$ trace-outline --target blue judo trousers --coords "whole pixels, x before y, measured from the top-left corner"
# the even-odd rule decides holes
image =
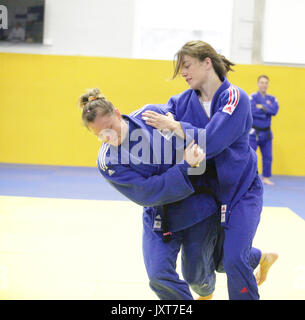
[[[212,294],[215,288],[216,277],[215,270],[219,272],[229,272],[229,295],[237,299],[245,297],[243,290],[245,286],[250,289],[252,284],[244,281],[240,281],[240,275],[239,268],[243,268],[247,269],[247,275],[250,281],[255,281],[253,274],[253,270],[257,267],[261,256],[260,250],[251,247],[251,241],[248,241],[245,247],[239,240],[238,232],[250,240],[252,235],[248,235],[243,228],[248,226],[243,225],[226,235],[227,238],[226,245],[234,244],[236,247],[229,251],[231,255],[226,255],[223,262],[225,267],[225,270],[222,263],[223,252],[224,236],[219,223],[219,214],[215,214],[191,227],[181,231],[173,233],[171,241],[164,245],[162,237],[162,232],[153,232],[151,226],[153,221],[151,220],[149,215],[143,215],[143,252],[145,265],[150,282],[150,286],[161,300],[193,300],[189,287],[190,286],[194,292],[203,297]],[[181,248],[182,268],[182,274],[185,281],[181,280],[176,270],[176,266],[177,256]],[[257,297],[257,292],[247,292],[256,299]],[[243,256],[239,256],[240,251],[244,252]],[[234,218],[238,219],[238,215],[234,215]],[[239,210],[242,205],[235,209]]]
[[[226,217],[226,221],[224,225],[225,238],[223,252],[224,250],[223,262],[224,268],[227,274],[228,288],[230,299],[239,300],[257,300],[259,297],[256,281],[253,272],[260,260],[261,256],[261,251],[252,247],[252,243],[260,218],[263,202],[262,196],[263,192],[262,183],[259,177],[257,176],[249,189],[231,209],[229,213]]]
[[[214,291],[216,278],[215,271],[218,258],[214,254],[220,230],[219,215],[215,214],[190,227],[174,233],[170,242],[164,244],[162,236],[162,232],[153,231],[152,228],[153,221],[151,215],[143,214],[143,253],[145,265],[149,279],[149,283],[151,288],[161,300],[193,300],[189,287],[200,296],[205,296],[209,295]],[[178,254],[181,248],[181,258],[182,274],[185,281],[181,280],[176,270],[176,263]]]
[[[272,148],[273,136],[271,130],[262,131],[262,130],[257,129],[253,129],[252,133],[250,130],[249,138],[249,142],[251,147],[256,151],[258,146],[259,147],[262,155],[262,176],[268,178],[272,176],[272,167],[273,153],[272,155],[273,146]]]
[[[272,150],[273,134],[271,130],[271,120],[273,115],[274,117],[277,113],[279,108],[277,100],[274,96],[268,95],[263,96],[260,92],[250,95],[251,108],[253,119],[253,123],[252,128],[250,131],[249,138],[250,146],[256,151],[259,146],[262,156],[262,165],[263,171],[262,173],[263,177],[271,177],[272,173]],[[257,108],[258,103],[264,107],[261,109]]]

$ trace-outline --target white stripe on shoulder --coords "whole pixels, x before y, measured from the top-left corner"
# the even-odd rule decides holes
[[[105,147],[105,143],[103,143],[99,152],[99,156],[98,157],[99,161],[99,165],[100,169],[104,170],[103,169],[102,158],[102,155],[104,151]]]
[[[235,86],[234,85],[235,96],[234,107],[236,107],[239,101],[240,93],[239,94],[239,89]]]
[[[107,169],[106,162],[106,156],[107,152],[109,149],[110,145],[106,143],[103,143],[101,149],[99,159],[100,163],[100,167],[103,171]]]
[[[129,116],[133,116],[134,117],[138,115],[143,112],[144,112],[145,108],[151,104],[147,104],[145,105],[139,109],[136,110],[129,114]]]
[[[239,97],[240,95],[238,87],[237,87],[233,85],[231,85],[228,89],[230,94],[230,98],[228,102],[228,105],[234,105],[232,106],[236,107],[239,101]],[[232,100],[231,98],[232,96]]]
[[[237,87],[232,85],[227,89],[229,93],[229,99],[227,103],[223,108],[222,111],[230,115],[233,113],[239,101],[239,91]]]
[[[129,116],[135,116],[141,112],[144,107],[141,108],[136,110],[130,113]]]

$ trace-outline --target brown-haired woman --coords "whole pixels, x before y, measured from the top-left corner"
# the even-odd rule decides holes
[[[221,221],[224,228],[224,253],[223,264],[227,274],[229,299],[259,299],[257,284],[261,284],[266,278],[267,273],[270,267],[277,258],[277,254],[262,254],[260,250],[252,248],[252,243],[260,218],[263,202],[263,187],[257,172],[257,160],[255,152],[250,148],[248,135],[252,125],[252,119],[249,99],[247,94],[240,88],[229,83],[226,76],[234,64],[220,54],[208,43],[201,41],[189,41],[176,54],[174,77],[181,73],[191,88],[171,98],[168,103],[168,112],[167,116],[151,111],[143,112],[147,124],[159,129],[168,129],[183,137],[187,137],[187,129],[193,129],[195,133],[195,140],[198,144],[198,128],[205,129],[207,169],[206,175],[217,179],[218,185],[218,197],[222,203],[221,210]],[[260,269],[255,278],[253,274],[254,267],[260,264]]]

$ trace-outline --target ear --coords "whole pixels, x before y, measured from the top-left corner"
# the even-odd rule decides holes
[[[115,114],[120,120],[121,118],[121,114],[119,110],[119,109],[116,108],[115,110]]]
[[[212,61],[210,57],[206,57],[203,61],[205,64],[207,68],[213,67],[212,66]]]

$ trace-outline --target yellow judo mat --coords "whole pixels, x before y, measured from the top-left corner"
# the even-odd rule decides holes
[[[140,206],[128,201],[80,200],[65,199],[0,196],[0,299],[66,299],[137,300],[158,299],[149,287],[142,255],[142,211]],[[276,207],[264,207],[258,230],[253,245],[265,252],[272,251],[279,253],[279,259],[271,268],[266,282],[259,287],[260,299],[265,300],[305,300],[305,257],[304,253],[305,233],[305,221],[288,208]],[[213,300],[228,300],[226,274],[218,274]],[[177,269],[180,276],[180,255]],[[193,292],[194,298],[198,296]]]

